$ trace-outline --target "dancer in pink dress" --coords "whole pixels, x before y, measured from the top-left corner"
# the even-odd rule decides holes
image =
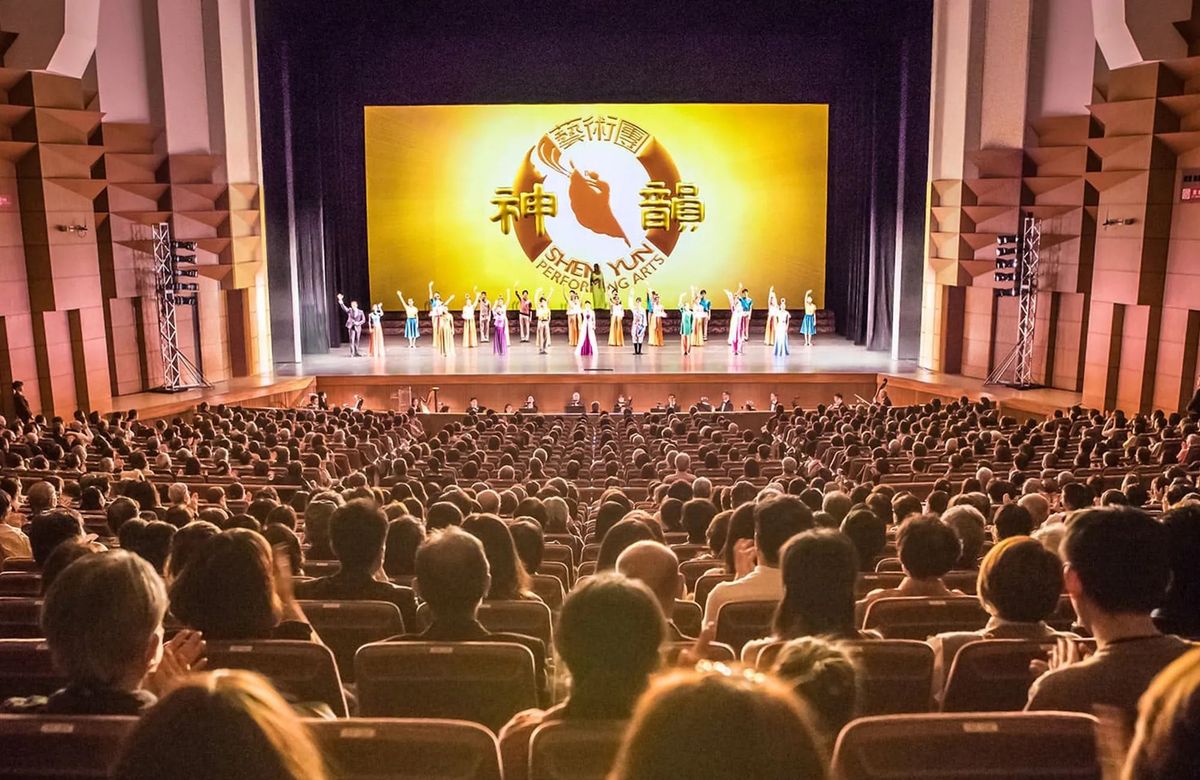
[[[581,315],[579,341],[576,351],[576,356],[590,356],[595,355],[597,350],[595,314],[591,300],[584,300]]]

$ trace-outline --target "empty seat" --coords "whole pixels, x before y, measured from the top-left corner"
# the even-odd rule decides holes
[[[1094,730],[1097,720],[1090,715],[1061,713],[979,713],[955,714],[894,715],[854,720],[841,732],[834,751],[833,775],[841,780],[944,778],[967,780],[1002,777],[1008,780],[1099,780],[1101,775],[1096,753]]]
[[[344,681],[353,681],[353,665],[355,653],[363,645],[404,633],[405,627],[398,607],[391,602],[369,601],[300,601],[301,606],[308,620],[327,647],[332,650],[341,676]]]
[[[695,560],[682,561],[680,567],[680,571],[685,580],[685,587],[688,592],[692,592],[695,588],[697,581],[702,575],[715,569],[721,569],[723,566],[723,562],[718,560],[709,559]]]
[[[0,701],[16,696],[49,695],[66,684],[66,679],[54,667],[49,648],[44,639],[0,639]]]
[[[948,712],[994,711],[1014,711],[1024,709],[1028,699],[1028,691],[1036,675],[1030,671],[1030,660],[1047,658],[1053,642],[997,639],[974,641],[962,646],[952,661],[943,698],[942,709]]]
[[[41,573],[12,571],[0,571],[0,597],[35,597],[40,595],[42,590]]]
[[[0,715],[0,778],[107,778],[120,753],[125,737],[136,725],[138,718],[109,716],[69,717],[34,715]]]
[[[543,724],[535,730],[530,740],[529,780],[605,780],[615,760],[625,729],[624,721],[590,721],[576,722],[562,720]]]
[[[863,623],[863,628],[876,630],[888,638],[923,640],[942,632],[979,630],[990,618],[976,598],[967,596],[946,598],[902,597],[889,597],[876,600],[867,605]]]
[[[0,638],[36,638],[42,636],[40,621],[42,602],[41,598],[17,597],[0,597]]]
[[[208,669],[230,668],[252,670],[266,677],[293,703],[326,703],[337,717],[345,717],[348,713],[345,697],[334,656],[329,647],[313,642],[285,640],[261,640],[242,642],[207,642],[206,655]]]
[[[538,706],[534,653],[522,645],[492,642],[382,642],[365,645],[356,655],[356,675],[360,714],[371,717],[419,717],[460,719],[481,723],[496,732],[517,711]]]
[[[720,571],[711,571],[701,575],[697,580],[694,589],[694,600],[703,608],[706,604],[708,597],[717,584],[734,580],[734,575]]]
[[[727,603],[720,607],[717,618],[716,641],[727,644],[740,653],[741,649],[748,641],[770,635],[771,622],[777,607],[777,601],[747,601]]]
[[[341,780],[416,780],[430,778],[441,780],[500,780],[501,774],[498,746],[494,736],[478,724],[461,721],[427,719],[419,720],[397,719],[351,719],[333,721],[313,720],[307,722],[329,765],[331,777]]]

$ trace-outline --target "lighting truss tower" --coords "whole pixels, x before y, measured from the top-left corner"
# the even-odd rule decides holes
[[[196,284],[192,282],[180,282],[179,278],[195,278],[197,269],[179,269],[179,262],[195,264],[194,256],[178,256],[176,250],[194,250],[194,244],[173,241],[168,223],[160,223],[153,227],[155,282],[155,293],[158,306],[158,321],[163,383],[157,390],[164,392],[178,392],[190,389],[212,387],[201,371],[179,347],[176,311],[178,305],[196,305]],[[185,296],[177,295],[181,290],[193,293]],[[192,319],[199,316],[197,311]]]
[[[1021,233],[1015,236],[1000,236],[999,241],[997,268],[1013,268],[1012,272],[996,271],[996,281],[1013,281],[1012,288],[997,289],[997,295],[1017,297],[1018,301],[1017,339],[1013,348],[988,376],[986,384],[1001,384],[1020,389],[1030,389],[1041,386],[1033,381],[1033,357],[1037,308],[1041,221],[1030,215],[1025,215],[1022,220]],[[1015,239],[1016,248],[1014,260],[1011,264],[1005,259],[1009,245],[1015,242],[1005,239]]]

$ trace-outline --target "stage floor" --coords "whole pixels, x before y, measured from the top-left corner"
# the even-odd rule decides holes
[[[390,340],[385,358],[350,357],[348,347],[338,348],[325,355],[306,355],[300,363],[276,365],[277,376],[373,376],[488,375],[590,375],[599,378],[607,374],[626,375],[721,374],[735,376],[753,374],[876,373],[917,374],[916,361],[892,360],[888,353],[870,351],[838,336],[818,337],[813,347],[793,346],[789,356],[774,358],[772,348],[759,342],[748,343],[744,355],[732,355],[725,341],[711,341],[703,347],[694,347],[690,355],[681,355],[677,340],[662,347],[644,347],[644,355],[634,355],[631,344],[621,348],[601,345],[597,355],[580,359],[563,339],[542,356],[532,342],[512,344],[506,357],[493,354],[489,343],[466,351],[458,345],[453,356],[439,356],[427,337],[412,350],[399,338]]]

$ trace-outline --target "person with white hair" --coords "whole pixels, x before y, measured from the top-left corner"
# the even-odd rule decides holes
[[[706,477],[698,477],[692,482],[693,498],[710,499],[712,496],[713,487],[711,480]]]
[[[682,481],[690,484],[696,479],[695,475],[690,472],[691,459],[689,454],[682,452],[677,452],[674,461],[675,472],[664,479],[664,483],[669,484]]]
[[[667,622],[668,636],[669,641],[687,641],[695,638],[687,636],[677,628],[672,619],[676,600],[684,593],[684,579],[679,568],[679,561],[676,553],[664,544],[651,540],[642,540],[631,545],[618,556],[616,563],[616,571],[633,580],[640,581],[653,593]]]
[[[989,467],[980,467],[976,472],[976,478],[979,482],[981,486],[985,488],[994,477],[994,472]]]
[[[190,497],[188,486],[184,483],[174,482],[168,488],[168,504],[172,506],[182,506],[188,504]]]
[[[1017,500],[1017,504],[1026,510],[1031,515],[1033,522],[1033,527],[1036,529],[1040,527],[1045,523],[1049,516],[1051,507],[1049,500],[1039,492],[1027,493]]]

